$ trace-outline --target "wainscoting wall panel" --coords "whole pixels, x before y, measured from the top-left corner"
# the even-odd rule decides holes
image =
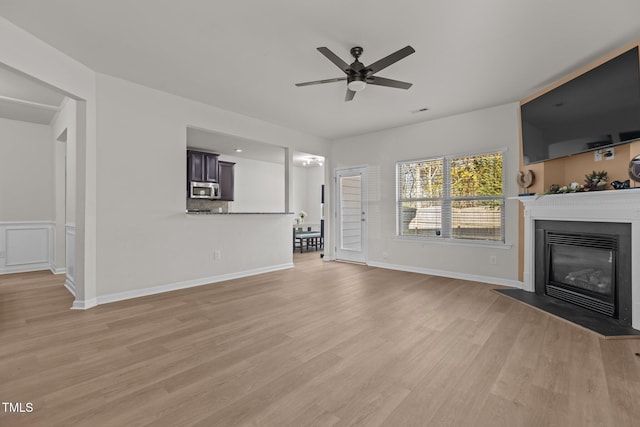
[[[65,255],[66,263],[66,276],[65,287],[76,297],[75,276],[75,245],[76,229],[75,225],[68,224],[65,226],[66,256]]]
[[[53,269],[55,234],[54,223],[50,221],[28,221],[22,222],[13,221],[9,222],[0,222],[0,274]]]

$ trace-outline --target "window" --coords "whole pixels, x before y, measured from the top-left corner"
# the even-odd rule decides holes
[[[400,162],[396,163],[397,183],[397,223],[398,235],[443,239],[504,242],[503,152],[498,152],[442,157],[428,159]]]

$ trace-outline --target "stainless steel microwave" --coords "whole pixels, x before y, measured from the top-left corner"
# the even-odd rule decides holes
[[[218,183],[204,182],[193,182],[193,180],[190,184],[190,192],[189,197],[195,199],[220,199],[220,188]]]

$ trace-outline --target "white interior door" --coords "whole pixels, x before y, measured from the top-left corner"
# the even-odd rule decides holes
[[[367,236],[366,229],[367,209],[366,188],[367,179],[365,167],[346,169],[340,169],[336,171],[337,196],[336,227],[337,234],[336,259],[346,261],[366,263]]]

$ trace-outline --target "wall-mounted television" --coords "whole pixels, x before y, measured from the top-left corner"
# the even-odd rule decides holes
[[[521,121],[523,160],[525,165],[609,147],[640,139],[640,62],[637,46],[545,93],[521,105]]]

